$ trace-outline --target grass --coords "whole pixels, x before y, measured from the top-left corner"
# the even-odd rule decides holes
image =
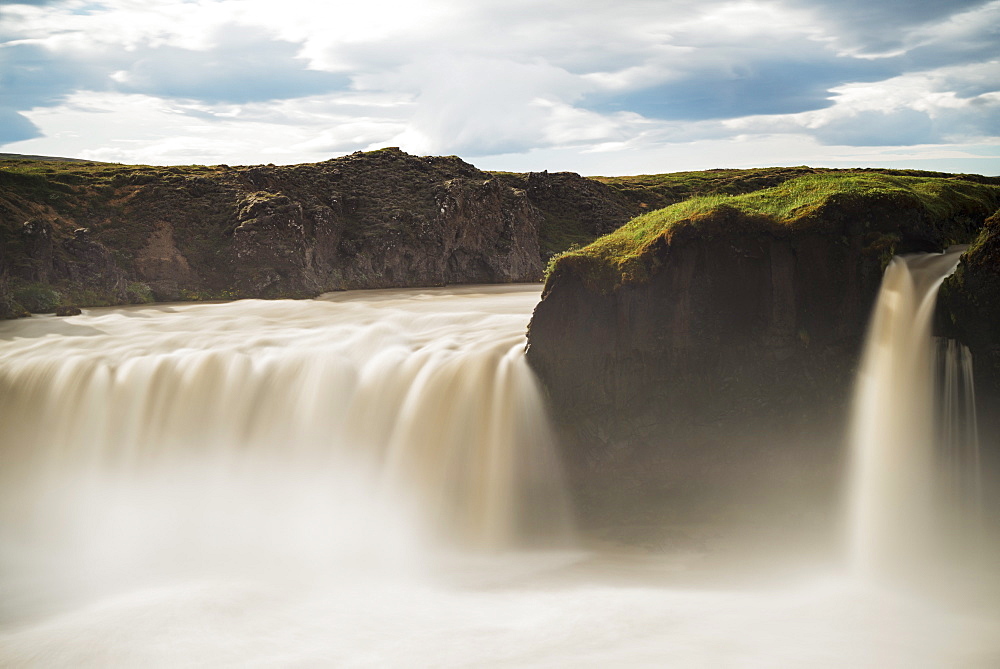
[[[44,284],[34,282],[14,287],[12,297],[15,302],[28,311],[34,313],[50,313],[63,303],[63,297],[59,292]]]
[[[701,171],[617,177],[591,177],[625,195],[654,209],[663,207],[697,195],[737,195],[773,186],[786,180],[807,174],[828,171],[809,167],[790,167],[743,169],[720,169]]]
[[[983,218],[1000,205],[1000,186],[953,179],[865,173],[828,173],[797,177],[770,188],[739,195],[713,194],[693,197],[673,205],[636,217],[617,230],[580,249],[568,251],[550,260],[547,275],[562,271],[572,271],[582,276],[588,283],[605,293],[623,284],[646,281],[659,262],[653,248],[659,245],[667,247],[681,230],[697,230],[701,235],[722,233],[787,230],[814,227],[832,226],[831,219],[822,215],[826,208],[834,204],[848,208],[870,208],[877,204],[922,212],[931,223],[943,225],[970,212],[979,212]]]

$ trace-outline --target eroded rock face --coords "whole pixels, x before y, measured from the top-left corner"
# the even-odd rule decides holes
[[[22,253],[18,257],[21,277],[36,284],[39,289],[46,284],[62,279],[87,287],[118,300],[126,300],[127,275],[117,264],[110,249],[94,239],[89,228],[75,228],[68,234],[60,234],[52,222],[42,219],[34,219],[26,222],[21,226],[19,244]]]
[[[538,246],[539,213],[521,193],[456,158],[417,158],[393,149],[328,161],[314,166],[250,168],[241,176],[254,187],[269,189],[244,196],[237,204],[237,220],[232,233],[231,262],[238,275],[237,292],[267,295],[283,291],[305,294],[345,288],[395,287],[454,283],[532,281],[542,278]]]
[[[389,151],[376,162],[370,157],[340,166],[328,174],[332,184],[324,202],[298,196],[297,185],[254,171],[251,181],[286,188],[281,193],[255,192],[241,200],[231,249],[241,291],[264,294],[278,286],[305,293],[344,288],[396,287],[455,283],[537,281],[542,277],[537,238],[540,215],[522,193],[465,164],[456,170],[453,160],[417,158]],[[392,174],[393,162],[409,173],[404,180]]]
[[[90,287],[103,293],[124,298],[128,281],[125,273],[116,263],[112,253],[106,246],[95,240],[88,228],[76,228],[72,237],[61,241],[65,253],[61,255],[62,262],[55,264],[56,274],[68,276],[73,283]]]
[[[599,182],[570,172],[537,172],[528,174],[517,183],[526,193],[530,200],[543,214],[546,224],[542,232],[543,255],[563,251],[569,243],[587,244],[589,240],[611,232],[632,218],[647,210],[647,204],[629,200],[626,196]]]
[[[558,419],[577,453],[569,459],[583,466],[576,473],[586,481],[593,474],[619,476],[633,486],[717,485],[762,456],[785,457],[803,472],[836,467],[840,435],[857,352],[882,271],[877,257],[865,257],[858,248],[832,246],[823,236],[782,237],[765,235],[681,240],[663,250],[663,268],[647,284],[623,286],[611,294],[594,294],[576,277],[553,277],[530,325],[528,358],[550,392]],[[810,449],[795,451],[795,442],[810,440]]]
[[[250,297],[303,297],[337,289],[439,285],[451,283],[538,281],[543,274],[538,239],[543,217],[521,190],[454,157],[423,158],[388,149],[305,165],[287,166],[164,168],[110,167],[92,177],[74,175],[67,183],[7,174],[12,186],[0,194],[0,246],[4,252],[3,277],[14,284],[40,283],[66,293],[72,303],[120,303],[145,294],[159,300]]]
[[[840,207],[834,200],[817,213],[818,219],[797,229],[748,225],[734,209],[723,209],[699,228],[685,228],[654,246],[649,281],[623,284],[603,293],[574,272],[556,266],[530,324],[528,358],[548,391],[581,497],[605,513],[619,490],[658,503],[707,514],[705,503],[724,505],[729,494],[733,503],[724,513],[770,499],[782,509],[800,509],[802,517],[835,513],[843,468],[846,419],[861,345],[884,265],[894,251],[927,250],[944,244],[943,226],[889,205]],[[968,285],[1000,275],[995,261],[991,268],[966,269]],[[949,234],[966,225],[965,218],[950,222]],[[974,236],[982,221],[968,226]]]
[[[954,275],[946,280],[942,286],[939,301],[938,327],[944,335],[955,338],[968,345],[976,362],[975,369],[978,390],[1000,400],[1000,210],[987,219],[979,236],[964,255]]]
[[[136,255],[134,265],[138,278],[149,286],[155,299],[162,301],[176,300],[180,298],[179,286],[197,285],[198,278],[185,257],[177,248],[172,226],[166,222],[161,222],[155,225],[145,244]]]
[[[283,286],[287,289],[306,291],[308,258],[311,242],[306,235],[306,222],[302,203],[282,194],[258,191],[241,198],[237,203],[238,210],[236,227],[233,231],[228,257],[224,258],[235,272],[233,289],[240,294],[261,295]]]

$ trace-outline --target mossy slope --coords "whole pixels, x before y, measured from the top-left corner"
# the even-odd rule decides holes
[[[745,194],[698,196],[636,218],[584,248],[563,253],[550,264],[549,275],[573,271],[595,290],[608,293],[623,284],[647,282],[662,262],[662,253],[678,239],[695,237],[705,239],[721,235],[764,234],[786,236],[800,231],[839,234],[845,217],[854,216],[862,226],[867,247],[879,246],[886,261],[898,249],[931,248],[972,241],[985,217],[1000,204],[1000,185],[955,178],[925,177],[830,172],[796,177],[776,186]]]

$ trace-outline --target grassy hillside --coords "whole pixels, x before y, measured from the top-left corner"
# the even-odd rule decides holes
[[[874,174],[907,177],[959,179],[973,182],[1000,184],[1000,178],[921,171],[868,168],[837,169],[797,166],[747,169],[722,169],[628,176],[600,176],[582,177],[574,173],[564,172],[519,173],[497,172],[492,173],[509,185],[526,191],[533,204],[540,209],[544,217],[539,242],[543,257],[547,260],[568,249],[587,245],[616,229],[638,215],[667,207],[698,196],[736,196],[774,187],[793,179],[805,176],[839,175],[866,176]]]
[[[58,162],[91,163],[98,162],[79,158],[52,156],[48,156],[28,154],[0,153],[0,160],[14,160],[35,161]]]
[[[910,228],[920,237],[920,227],[931,246],[971,241],[983,220],[1000,206],[1000,188],[998,184],[948,177],[906,176],[895,174],[848,172],[820,172],[793,178],[775,186],[739,195],[717,194],[696,196],[635,218],[615,231],[582,248],[564,252],[549,263],[548,274],[571,270],[603,293],[624,283],[643,282],[656,267],[655,247],[669,247],[676,236],[692,230],[704,235],[763,232],[781,234],[797,229],[809,228],[835,234],[845,215],[863,219],[874,240],[885,244],[888,259],[902,235],[899,227]],[[650,189],[669,189],[670,178],[648,178]],[[679,180],[704,184],[703,180],[689,173]]]
[[[737,195],[775,186],[790,179],[805,175],[832,172],[828,169],[799,166],[787,167],[744,169],[719,169],[645,175],[608,177],[602,176],[590,177],[594,180],[604,184],[645,209],[652,210],[659,209],[698,195]]]

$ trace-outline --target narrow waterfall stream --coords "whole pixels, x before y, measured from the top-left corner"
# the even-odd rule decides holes
[[[902,571],[919,570],[945,558],[954,542],[967,543],[968,537],[953,536],[962,515],[976,514],[975,501],[979,495],[978,448],[971,366],[968,350],[952,341],[936,345],[930,333],[939,286],[956,269],[962,250],[938,254],[921,254],[893,258],[886,271],[869,328],[856,390],[851,431],[852,453],[849,500],[850,558],[856,573],[882,578]]]
[[[94,309],[70,318],[38,317],[0,324],[0,664],[9,667],[570,667],[986,667],[1000,657],[1000,615],[995,608],[955,608],[840,573],[834,561],[787,566],[784,546],[768,545],[768,561],[782,568],[747,576],[747,556],[716,528],[672,527],[664,544],[622,544],[576,532],[542,395],[523,357],[524,332],[541,287],[534,285],[346,292],[303,301],[255,301]]]
[[[937,350],[938,395],[936,408],[939,421],[937,440],[937,462],[941,475],[938,490],[946,505],[960,516],[956,521],[959,526],[978,531],[983,518],[983,481],[972,356],[969,348],[955,340],[939,338]]]

